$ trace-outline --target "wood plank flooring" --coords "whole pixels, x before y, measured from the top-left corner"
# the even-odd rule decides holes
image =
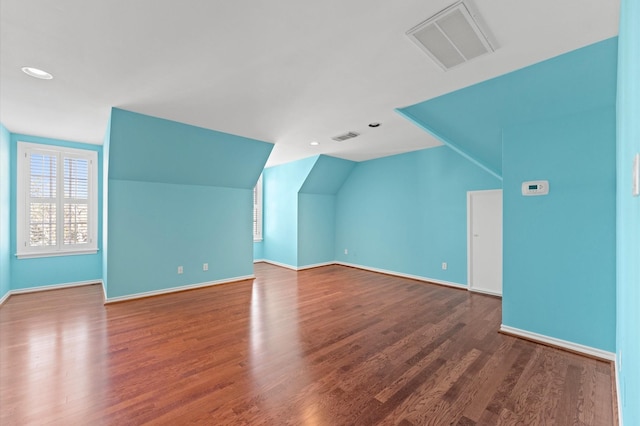
[[[330,266],[297,272],[265,264],[256,264],[257,279],[104,306],[101,286],[96,285],[13,296],[0,308],[0,425],[58,424],[63,425],[211,424],[218,425],[564,425],[613,425],[614,421],[611,364],[497,333],[501,316],[500,300],[496,298],[341,266]]]

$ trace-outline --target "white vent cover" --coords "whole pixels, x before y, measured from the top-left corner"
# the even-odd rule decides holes
[[[353,138],[359,136],[359,133],[353,132],[352,131],[345,134],[334,137],[332,139],[336,141],[342,141]]]
[[[447,70],[484,54],[495,51],[473,17],[464,2],[460,1],[447,8],[408,31],[407,36],[445,70]]]

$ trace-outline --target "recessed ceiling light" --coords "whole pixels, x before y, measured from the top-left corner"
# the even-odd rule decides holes
[[[313,141],[309,143],[311,144],[309,145],[315,146],[319,145],[319,142],[315,141]]]
[[[22,70],[23,72],[32,77],[40,79],[49,80],[53,78],[53,76],[49,73],[45,71],[36,68],[30,67],[23,67]]]
[[[368,125],[369,127],[374,128],[379,127],[381,124],[382,123],[374,122]]]

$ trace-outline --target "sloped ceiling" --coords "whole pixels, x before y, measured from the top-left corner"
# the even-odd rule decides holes
[[[259,141],[131,112],[114,108],[110,122],[109,159],[109,179],[190,185],[213,186],[250,189],[254,187],[274,145]]]
[[[488,1],[470,0],[496,43],[498,50],[445,73],[406,38],[406,31],[455,2],[451,0],[410,1],[330,0],[310,2],[295,0],[180,1],[170,0],[1,0],[0,5],[0,121],[12,132],[98,144],[102,143],[110,111],[114,107],[276,144],[267,164],[272,165],[321,154],[357,161],[439,145],[439,141],[395,113],[393,109],[423,101],[617,35],[619,0],[544,0],[532,1],[494,0]],[[55,75],[53,80],[41,82],[20,72],[23,66],[39,67]],[[346,142],[334,142],[330,138],[348,131],[361,132],[361,136]],[[383,123],[376,130],[366,126],[373,121]]]
[[[509,126],[570,114],[603,106],[616,106],[617,37],[606,40],[472,86],[399,110],[400,114],[447,144],[498,177],[502,176],[502,129]]]
[[[302,193],[325,194],[336,194],[351,172],[356,163],[351,161],[323,155],[320,155],[305,180],[299,192]]]

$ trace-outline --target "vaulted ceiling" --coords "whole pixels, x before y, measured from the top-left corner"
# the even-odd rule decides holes
[[[543,0],[531,2],[500,0],[470,2],[497,47],[496,51],[445,72],[407,39],[406,31],[455,2],[451,0],[410,0],[402,1],[328,0],[311,2],[296,0],[239,0],[235,1],[107,0],[0,0],[0,121],[12,132],[98,144],[103,141],[111,106],[274,143],[268,165],[274,165],[321,153],[357,161],[439,145],[439,141],[396,113],[394,109],[416,104],[617,35],[619,2],[615,0]],[[55,76],[51,81],[38,80],[21,73],[24,65],[44,69]],[[359,137],[339,143],[330,138],[348,131],[362,133]],[[378,128],[367,127],[372,122],[383,123]]]
[[[503,129],[536,121],[562,117],[601,107],[615,109],[617,70],[617,38],[614,37],[486,81],[399,110],[399,112],[420,127],[435,135],[446,144],[497,177],[502,178]]]

